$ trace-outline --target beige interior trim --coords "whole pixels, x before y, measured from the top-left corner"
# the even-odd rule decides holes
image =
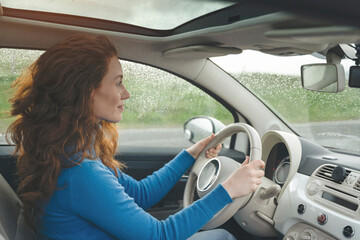
[[[316,43],[320,44],[325,42],[330,43],[337,43],[341,42],[348,43],[358,42],[360,39],[360,29],[358,28],[346,26],[329,26],[325,27],[304,28],[294,29],[284,29],[270,30],[265,32],[265,36],[269,39],[277,41],[292,43]]]
[[[238,48],[232,47],[210,46],[212,45],[195,45],[193,46],[189,46],[183,47],[167,50],[162,53],[163,56],[167,58],[171,58],[192,59],[203,59],[218,56],[223,56],[229,54],[238,54],[242,52],[242,50]]]

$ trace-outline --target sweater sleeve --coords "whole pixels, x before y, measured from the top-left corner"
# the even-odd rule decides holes
[[[117,178],[104,166],[100,163],[95,161],[90,161],[79,166],[74,167],[68,187],[70,192],[70,206],[75,213],[85,219],[117,238],[122,239],[185,239],[195,233],[219,211],[225,206],[232,201],[225,189],[220,185],[205,197],[193,203],[192,205],[163,221],[158,220],[147,213],[135,203],[133,199],[124,191],[124,187],[119,183]]]
[[[162,168],[145,178],[140,181],[138,181],[127,175],[123,173],[119,173],[119,183],[125,188],[125,192],[134,199],[135,203],[141,207],[145,210],[152,206],[162,199],[179,180],[188,168],[194,163],[195,159],[187,152],[183,150],[171,161],[163,166]]]

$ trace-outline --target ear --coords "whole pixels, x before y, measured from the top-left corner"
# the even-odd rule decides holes
[[[98,89],[93,89],[91,90],[90,99],[94,100],[96,95],[96,90]]]

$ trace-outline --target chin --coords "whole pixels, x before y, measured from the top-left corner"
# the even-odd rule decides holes
[[[122,115],[119,116],[113,119],[114,120],[109,122],[116,123],[122,120]]]
[[[117,116],[119,117],[108,118],[104,118],[101,120],[112,123],[116,123],[122,120],[122,116]]]

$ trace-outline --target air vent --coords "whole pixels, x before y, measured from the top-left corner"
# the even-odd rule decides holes
[[[360,191],[360,178],[355,184],[353,188],[358,191]]]
[[[343,180],[339,182],[334,181],[333,177],[332,176],[334,170],[336,166],[330,165],[325,165],[319,169],[315,175],[316,176],[320,178],[321,178],[334,182],[341,184],[351,172],[350,170],[346,170],[345,175],[343,178]],[[359,189],[360,187],[360,182],[359,184]]]
[[[315,176],[331,181],[332,181],[332,173],[335,167],[335,166],[326,165],[324,166],[318,170],[318,171]]]

